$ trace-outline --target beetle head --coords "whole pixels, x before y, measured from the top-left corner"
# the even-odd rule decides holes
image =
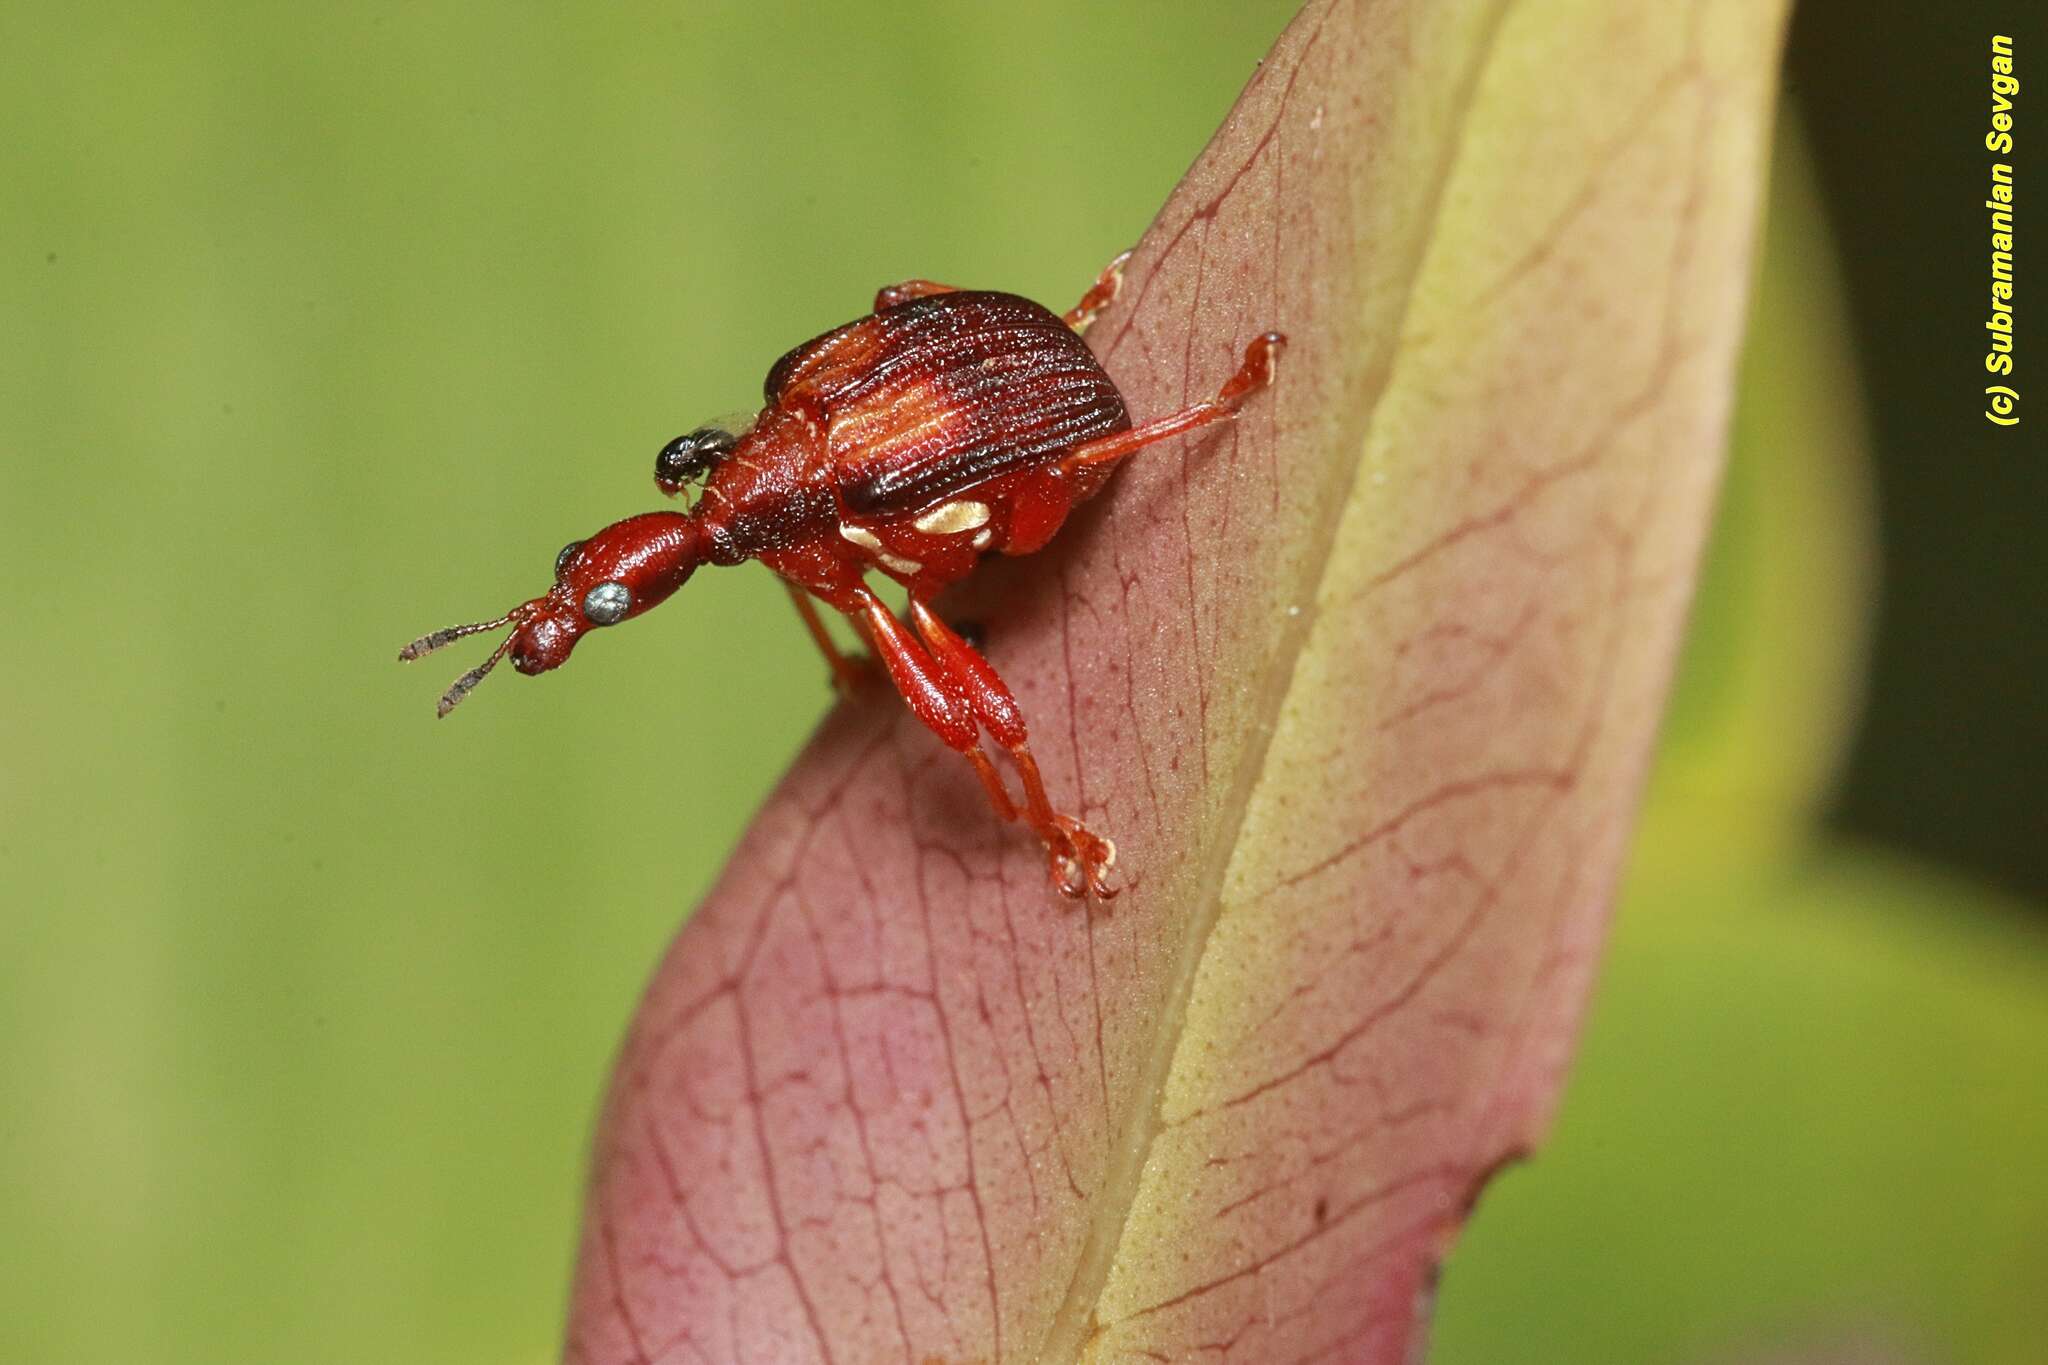
[[[458,678],[441,699],[436,712],[444,717],[509,653],[516,670],[529,675],[550,671],[565,662],[582,636],[592,629],[616,624],[658,605],[681,587],[704,557],[704,535],[692,516],[656,511],[614,523],[585,540],[572,542],[557,554],[554,583],[545,593],[492,620],[451,627],[425,635],[399,651],[402,662],[420,658],[462,637],[510,625],[511,631],[485,661]]]

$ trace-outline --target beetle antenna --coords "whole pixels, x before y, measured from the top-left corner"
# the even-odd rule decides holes
[[[517,632],[504,639],[482,663],[469,670],[456,679],[437,704],[437,718],[444,718],[474,689],[509,650]]]
[[[511,623],[514,613],[509,613],[494,620],[448,627],[432,632],[413,641],[400,650],[398,657],[401,662],[408,662],[423,657],[457,640],[473,634],[495,629]]]

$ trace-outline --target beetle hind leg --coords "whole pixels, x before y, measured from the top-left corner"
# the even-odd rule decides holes
[[[1084,334],[1102,310],[1117,297],[1121,287],[1124,268],[1133,253],[1129,248],[1115,257],[1103,270],[1078,303],[1064,314],[1062,319],[1074,332]]]
[[[1272,384],[1277,372],[1277,356],[1286,343],[1285,335],[1269,331],[1254,339],[1247,348],[1242,365],[1219,390],[1216,397],[1124,431],[1078,445],[1061,462],[1062,468],[1070,472],[1123,458],[1148,445],[1218,422],[1234,418],[1250,396]]]
[[[919,278],[904,281],[884,287],[877,291],[872,310],[877,313],[913,300],[935,295],[960,291],[959,287]]]

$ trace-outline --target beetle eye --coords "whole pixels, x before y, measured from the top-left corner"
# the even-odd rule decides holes
[[[582,609],[587,619],[598,625],[612,625],[623,619],[631,609],[631,597],[628,588],[622,582],[612,581],[594,586],[583,598]]]
[[[559,581],[564,575],[566,570],[574,556],[584,543],[581,539],[567,543],[559,552],[555,562],[555,576]]]

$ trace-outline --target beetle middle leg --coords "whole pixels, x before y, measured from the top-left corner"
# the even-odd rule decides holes
[[[949,675],[874,593],[861,587],[853,596],[855,619],[864,623],[890,676],[911,712],[944,742],[970,760],[1001,819],[1015,819],[1019,811],[980,745],[974,710]]]

